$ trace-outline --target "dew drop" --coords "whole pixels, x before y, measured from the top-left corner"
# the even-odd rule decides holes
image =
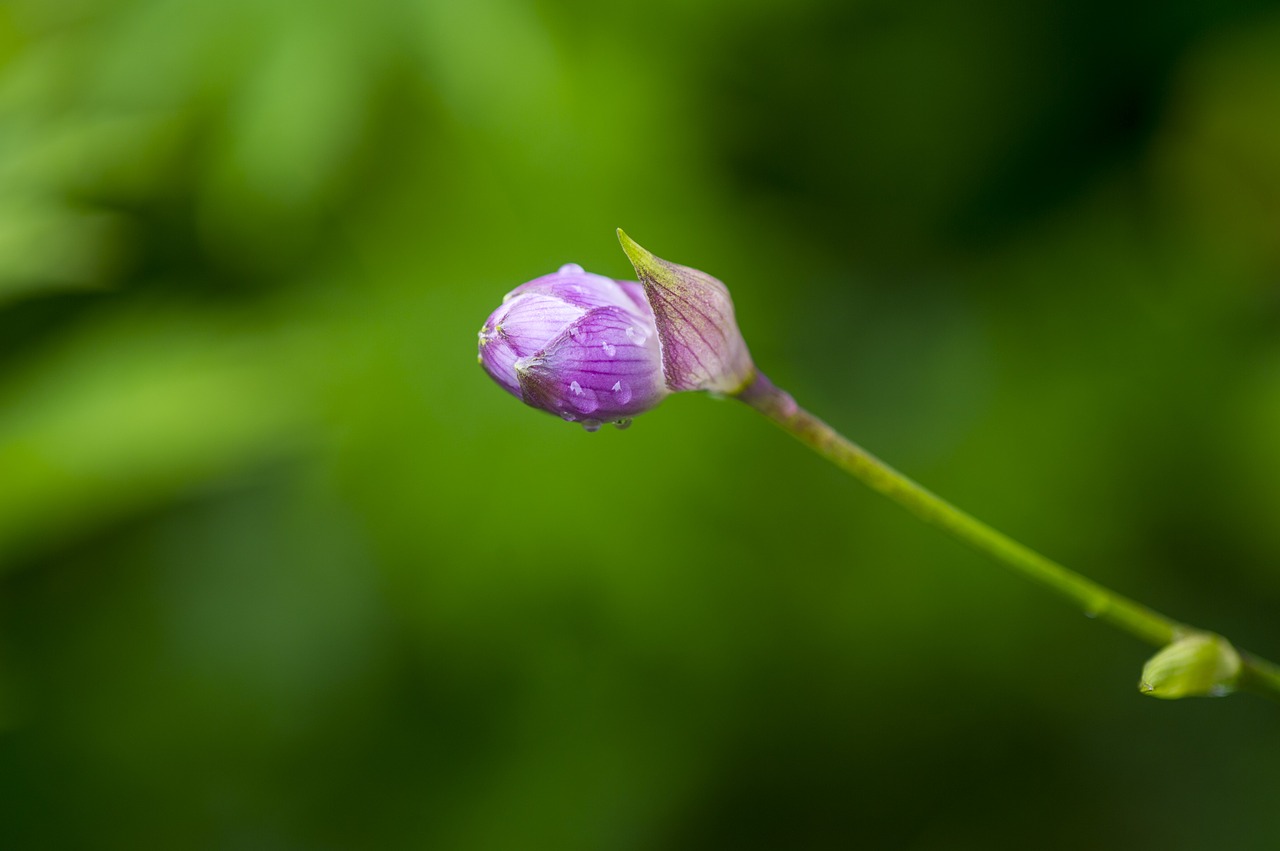
[[[600,405],[595,392],[589,389],[584,388],[576,381],[572,381],[568,388],[572,395],[569,400],[571,404],[580,414],[589,415],[599,409]]]
[[[628,339],[636,345],[643,346],[647,339],[647,336],[641,332],[637,331],[634,327],[628,326],[625,332]]]
[[[602,347],[607,356],[614,357],[616,353],[616,347],[606,341],[602,343]]]
[[[591,433],[598,431],[602,425],[602,421],[588,419],[581,422],[581,424],[584,430]]]
[[[567,411],[561,411],[559,415],[564,420],[570,422],[574,422],[576,419],[576,415],[571,412]]]
[[[576,340],[580,333],[578,329],[575,325],[571,325],[568,330],[571,337]]]
[[[615,395],[615,403],[624,405],[630,402],[632,397],[632,391],[628,385],[619,380],[610,388]]]
[[[614,426],[619,430],[624,430],[630,427],[632,423],[632,419],[628,418],[625,418],[614,421]]]
[[[581,274],[585,271],[579,264],[573,263],[569,263],[560,267],[558,271],[559,274]]]

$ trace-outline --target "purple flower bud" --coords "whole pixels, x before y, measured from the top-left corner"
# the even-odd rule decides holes
[[[570,263],[556,272],[520,286],[507,295],[479,332],[479,359],[486,372],[505,389],[526,403],[595,431],[603,421],[625,426],[631,417],[653,408],[667,395],[654,317],[639,283],[618,281],[585,272],[581,267]]]
[[[657,257],[640,246],[619,229],[618,236],[644,288],[645,294],[652,308],[660,341],[666,384],[672,391],[705,390],[728,395],[738,394],[755,378],[755,369],[743,337],[736,323],[732,301],[724,284],[704,272],[672,263]]]

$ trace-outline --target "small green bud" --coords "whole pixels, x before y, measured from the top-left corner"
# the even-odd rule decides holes
[[[1223,696],[1234,691],[1241,668],[1241,661],[1236,649],[1224,638],[1216,634],[1196,632],[1185,636],[1164,647],[1144,665],[1139,689],[1142,693],[1154,697],[1166,699],[1200,696]]]

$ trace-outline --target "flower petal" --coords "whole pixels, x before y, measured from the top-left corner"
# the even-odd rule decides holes
[[[513,395],[520,396],[520,390],[515,367],[515,363],[519,356],[512,348],[507,340],[493,331],[487,323],[480,333],[479,360],[482,366],[492,379]]]
[[[515,368],[524,402],[572,420],[610,421],[630,417],[654,407],[668,392],[663,379],[656,329],[643,318],[619,307],[607,306],[589,311],[542,352],[515,362]]]
[[[707,390],[729,394],[740,392],[754,376],[754,367],[744,339],[736,323],[732,301],[724,284],[703,272],[666,261],[645,250],[619,229],[619,238],[640,279],[653,312],[660,341],[666,383],[671,390]]]
[[[556,338],[572,323],[583,316],[586,309],[553,296],[535,291],[517,291],[504,304],[496,314],[498,318],[493,325],[493,333],[506,340],[516,355],[521,357],[531,355],[545,347],[548,341]]]
[[[610,305],[632,310],[638,309],[644,314],[651,312],[644,299],[642,286],[635,282],[617,281],[604,276],[586,272],[576,264],[567,264],[554,273],[543,276],[527,283],[508,294],[507,299],[511,299],[525,293],[539,293],[587,310]]]

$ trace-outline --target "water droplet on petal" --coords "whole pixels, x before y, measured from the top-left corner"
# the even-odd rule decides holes
[[[569,263],[560,267],[558,271],[561,274],[582,274],[584,271],[583,267],[575,263]]]
[[[626,330],[625,333],[628,339],[636,345],[643,346],[647,339],[647,336],[642,332],[638,331],[633,327],[629,326]]]
[[[624,405],[630,402],[632,397],[632,391],[628,385],[619,380],[610,388],[615,395],[615,403]]]
[[[579,336],[579,331],[576,325],[571,325],[568,330],[571,337],[576,340]]]
[[[628,418],[625,418],[614,421],[613,425],[620,430],[624,430],[630,427],[632,423],[632,419]]]
[[[581,422],[581,424],[585,431],[590,432],[595,432],[599,430],[602,424],[601,421],[588,419]]]
[[[576,415],[571,412],[567,411],[561,411],[559,414],[562,419],[569,422],[574,422],[576,419]]]
[[[595,392],[584,388],[576,381],[572,381],[568,388],[571,394],[570,403],[582,414],[590,414],[596,411],[600,406]]]
[[[614,357],[616,353],[616,347],[606,341],[602,343],[602,347],[607,356]]]

